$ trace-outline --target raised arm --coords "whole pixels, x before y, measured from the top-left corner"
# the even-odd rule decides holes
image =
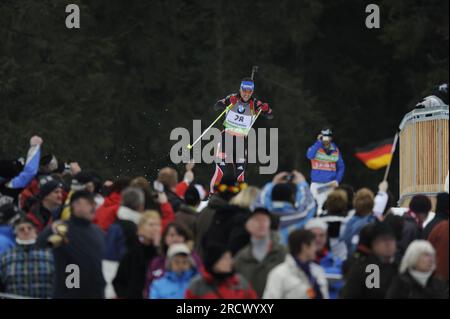
[[[39,168],[40,157],[41,151],[41,145],[44,141],[38,136],[33,136],[30,140],[30,147],[28,151],[27,156],[26,162],[23,169],[21,173],[15,177],[9,182],[8,181],[7,187],[15,189],[25,188],[31,181],[37,173]]]
[[[308,148],[307,153],[307,158],[311,160],[315,158],[316,154],[322,146],[323,145],[321,141],[319,140],[317,140],[312,146]]]

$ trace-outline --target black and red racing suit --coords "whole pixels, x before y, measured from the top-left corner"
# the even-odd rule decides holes
[[[222,141],[218,146],[216,155],[218,158],[218,163],[216,162],[214,173],[210,183],[210,193],[214,193],[214,186],[220,182],[224,174],[233,174],[238,182],[244,182],[245,176],[244,177],[247,159],[247,135],[255,120],[259,111],[261,110],[261,115],[268,119],[273,119],[272,111],[267,105],[253,96],[247,101],[243,100],[239,93],[234,93],[216,102],[213,109],[222,111],[226,108],[230,106],[230,108],[225,115],[225,119],[223,123],[224,128],[222,131]],[[230,137],[233,142],[233,148],[225,147],[225,140]],[[238,147],[240,142],[244,147],[243,154]]]

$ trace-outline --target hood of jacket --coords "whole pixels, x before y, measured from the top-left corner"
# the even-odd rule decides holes
[[[118,219],[130,221],[134,222],[137,225],[141,217],[141,214],[138,212],[129,208],[124,206],[120,206],[118,210],[117,215]]]

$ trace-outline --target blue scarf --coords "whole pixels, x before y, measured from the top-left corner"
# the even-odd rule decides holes
[[[315,293],[315,298],[313,299],[323,299],[323,296],[318,283],[315,277],[312,275],[311,271],[310,266],[312,262],[307,262],[305,263],[301,262],[298,258],[294,258],[299,268],[306,274],[311,285]]]

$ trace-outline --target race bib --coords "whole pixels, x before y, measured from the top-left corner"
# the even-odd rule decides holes
[[[250,115],[245,115],[237,113],[233,111],[229,111],[225,120],[227,123],[240,128],[248,128],[251,126],[252,122],[252,116]]]

